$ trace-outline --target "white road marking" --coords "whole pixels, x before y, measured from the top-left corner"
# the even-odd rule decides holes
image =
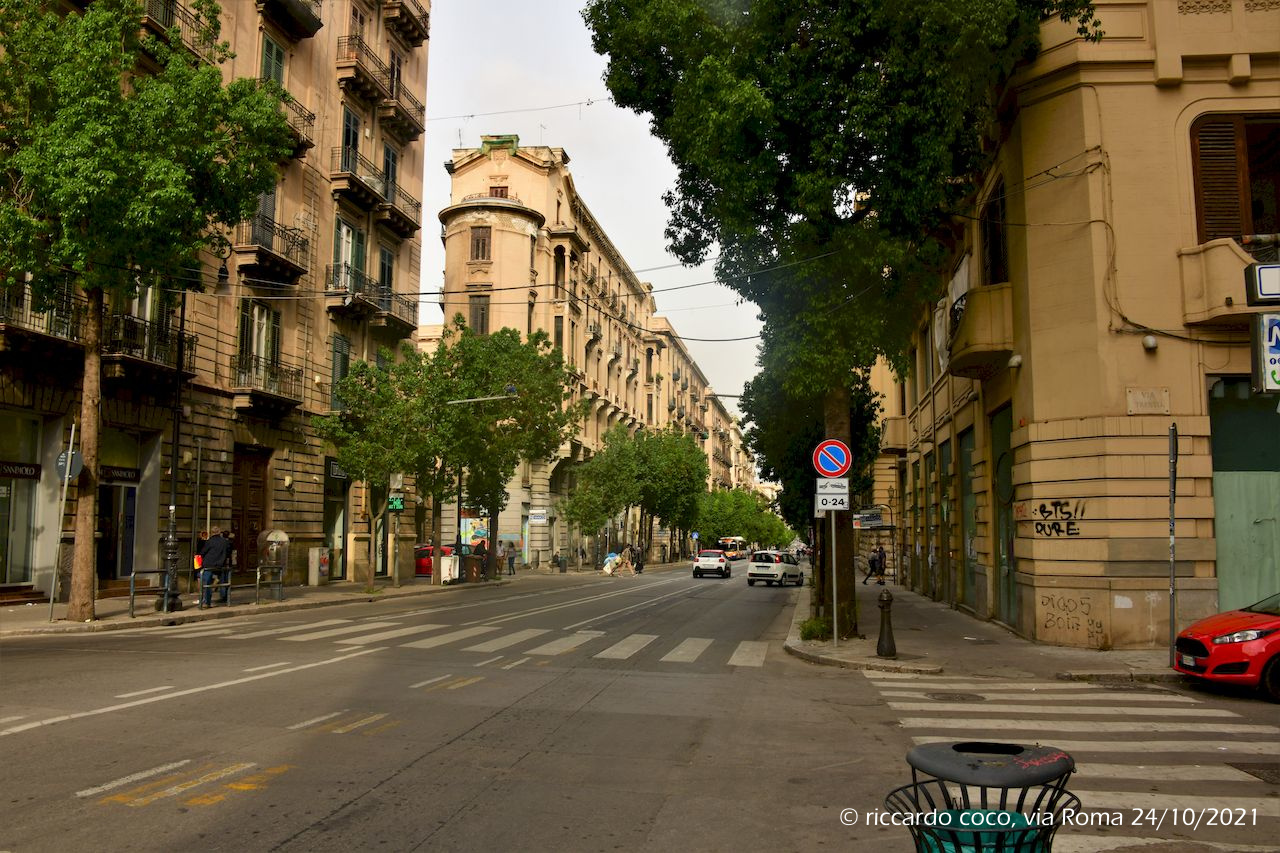
[[[553,656],[566,653],[591,640],[604,635],[603,631],[581,631],[568,636],[557,639],[532,649],[526,650],[525,654]]]
[[[293,633],[320,628],[333,625],[350,624],[350,620],[344,619],[328,619],[306,624],[269,629],[243,634],[234,635],[232,639],[244,640],[289,633]]]
[[[241,762],[188,781],[170,787],[154,793],[128,802],[128,806],[135,807],[146,806],[158,800],[180,795],[203,784],[241,773],[256,766],[255,763]]]
[[[482,667],[495,662],[502,660],[504,656],[500,655],[475,664],[474,667]]]
[[[1141,720],[1126,722],[1065,720],[995,720],[987,718],[940,718],[917,717],[900,719],[901,726],[909,728],[946,729],[966,729],[973,732],[1022,730],[1031,731],[1117,733],[1168,732],[1192,732],[1201,731],[1210,736],[1217,734],[1279,734],[1280,730],[1272,726],[1244,724],[1225,724],[1214,721],[1194,721],[1172,722]]]
[[[658,635],[634,634],[627,637],[605,650],[595,655],[594,658],[607,659],[626,659],[631,657],[657,638]]]
[[[529,658],[523,658],[519,660],[503,666],[502,669],[505,670],[510,670],[523,664],[529,661]]]
[[[351,644],[356,645],[389,640],[401,637],[448,627],[447,625],[433,624],[414,626],[338,640],[337,644]]]
[[[15,715],[7,717],[0,718],[0,725],[21,719],[22,719],[27,715]]]
[[[918,703],[888,702],[890,708],[901,711],[926,711],[972,713],[980,711],[984,714],[1007,713],[1022,715],[1049,715],[1062,713],[1063,707],[1033,707],[1018,705],[932,702]],[[1069,706],[1073,714],[1106,716],[1219,717],[1240,717],[1228,710],[1205,708],[1173,708],[1159,707],[1155,708],[1120,706],[1106,706],[1082,705],[1073,703]]]
[[[1099,763],[1077,763],[1075,780],[1086,784],[1094,778],[1138,780],[1148,782],[1153,779],[1164,781],[1187,781],[1196,782],[1233,781],[1258,782],[1257,778],[1243,771],[1224,765],[1134,765]]]
[[[287,730],[299,730],[333,718],[347,712],[348,708],[340,710],[304,721],[287,727]]]
[[[174,689],[169,685],[161,686],[132,692],[124,694],[115,695],[113,698],[131,698],[152,693],[156,693]]]
[[[0,737],[7,736],[58,723],[105,714],[149,704],[234,686],[323,666],[344,662],[363,655],[382,650],[382,646],[369,649],[364,649],[325,660],[267,673],[261,673],[204,686],[196,687],[170,693],[99,708],[47,718],[0,730]]]
[[[1195,754],[1208,753],[1221,756],[1236,754],[1259,755],[1280,755],[1280,742],[1236,742],[1210,738],[1193,740],[1161,741],[1136,741],[1129,739],[1114,741],[1084,741],[1062,740],[1054,737],[1051,745],[1069,753],[1078,760],[1078,753],[1102,753],[1106,755],[1114,755],[1118,749],[1133,746],[1146,753],[1180,753]],[[916,736],[911,739],[915,744],[946,742],[952,742],[956,739],[951,736]]]
[[[547,629],[526,629],[466,648],[462,650],[485,653],[501,650],[547,633]]]
[[[1107,689],[1100,685],[1081,682],[989,681],[983,679],[930,677],[903,673],[875,672],[863,670],[864,676],[878,687],[944,690],[956,690],[967,689],[976,692],[986,689],[1001,690],[1016,690],[1029,693],[1045,691],[1078,691],[1097,692]]]
[[[1118,700],[1126,702],[1197,704],[1198,700],[1189,697],[1166,693],[1136,693],[1125,691],[1113,691],[1107,692],[1091,690],[1078,697],[1055,694],[1052,699],[1062,702],[1078,699],[1092,702]],[[980,696],[989,701],[1040,702],[1049,697],[1031,692],[993,692],[974,690],[962,691]],[[880,690],[881,696],[892,699],[908,699],[925,700],[938,690]]]
[[[179,761],[129,775],[103,784],[93,788],[86,789],[76,792],[75,796],[81,798],[92,797],[116,788],[179,768],[189,763],[190,759]]]
[[[478,620],[470,624],[486,623],[491,624],[505,622],[529,617],[552,611],[594,602],[600,600],[622,595],[628,595],[653,587],[665,585],[673,582],[673,580],[663,580],[655,582],[637,582],[627,584],[625,589],[618,590],[524,611],[495,619]]]
[[[617,615],[641,608],[651,606],[668,598],[679,595],[687,595],[690,591],[686,588],[682,588],[669,593],[650,599],[576,623],[564,626],[566,630],[570,630],[594,623]]]
[[[413,642],[402,644],[400,648],[414,648],[423,649],[432,648],[498,630],[497,628],[485,626],[479,626],[463,629]]]
[[[341,727],[332,729],[332,733],[339,734],[344,734],[378,721],[388,716],[388,713],[377,713],[369,716]]]
[[[284,641],[305,642],[326,639],[337,636],[346,635],[377,628],[393,627],[399,624],[398,622],[374,622],[370,623],[351,625],[310,633],[279,638]]]
[[[763,666],[769,642],[759,641],[742,641],[728,661],[729,666],[757,667]]]
[[[712,639],[698,638],[688,638],[661,659],[661,662],[690,663],[695,661],[712,643]]]
[[[289,665],[292,662],[286,661],[267,664],[242,670],[244,672],[257,672]]]
[[[411,685],[410,684],[409,689],[414,689],[429,685],[452,677],[452,674],[446,674]]]

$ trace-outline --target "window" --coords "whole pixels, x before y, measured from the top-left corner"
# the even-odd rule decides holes
[[[982,212],[980,219],[982,246],[983,274],[983,283],[988,285],[1009,282],[1009,271],[1008,250],[1006,238],[1007,220],[1004,185],[1001,179],[996,183]]]
[[[390,92],[393,99],[398,99],[400,92],[400,87],[402,76],[403,57],[397,52],[393,50],[389,56],[389,69],[388,80]]]
[[[493,198],[508,198],[508,187],[504,186],[491,186],[489,189],[489,195]]]
[[[383,194],[388,201],[395,201],[394,195],[397,188],[399,151],[389,145],[384,145],[384,157],[383,168],[385,184]]]
[[[534,329],[534,325],[535,301],[529,300],[527,307],[527,335],[532,336]]]
[[[394,291],[394,266],[395,256],[393,251],[386,247],[381,247],[379,255],[379,286],[383,295],[388,295]]]
[[[280,44],[264,33],[263,37],[261,75],[262,80],[270,80],[283,87],[284,82],[285,50]]]
[[[475,226],[470,229],[471,245],[471,260],[485,261],[490,260],[491,242],[491,226]]]
[[[471,295],[469,299],[470,316],[469,325],[477,334],[489,334],[489,310],[490,297],[486,295]]]
[[[350,23],[348,35],[362,37],[364,36],[367,23],[367,14],[357,3],[352,3]]]
[[[239,334],[239,350],[242,361],[246,358],[274,363],[278,363],[280,356],[280,313],[266,305],[252,300],[244,299],[241,303],[241,312]]]
[[[1199,239],[1201,243],[1220,238],[1280,232],[1280,114],[1266,114],[1217,115],[1200,118],[1192,125],[1192,147]]]
[[[335,333],[333,339],[331,393],[331,410],[341,410],[343,406],[337,394],[336,389],[337,384],[349,374],[350,366],[350,342],[345,336]]]
[[[359,115],[344,106],[343,111],[343,120],[341,166],[343,172],[355,172],[361,132],[361,120]]]
[[[554,347],[563,351],[564,341],[564,318],[560,316],[556,316],[553,321],[554,335]]]
[[[335,225],[334,264],[332,280],[329,284],[330,289],[354,293],[360,289],[360,280],[365,269],[366,251],[366,236],[364,232],[345,220],[338,218]]]

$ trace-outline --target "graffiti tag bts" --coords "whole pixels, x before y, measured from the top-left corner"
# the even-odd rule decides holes
[[[1020,502],[1014,505],[1015,520],[1032,522],[1035,535],[1041,537],[1056,538],[1081,536],[1082,530],[1080,522],[1085,513],[1086,501],[1079,499],[1074,500],[1059,499],[1037,502],[1033,500]]]

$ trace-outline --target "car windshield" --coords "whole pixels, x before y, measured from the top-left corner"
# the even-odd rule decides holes
[[[698,557],[718,558],[723,556],[724,552],[717,550],[704,550],[699,552]]]
[[[1242,609],[1248,612],[1255,612],[1267,614],[1275,616],[1280,616],[1280,593],[1279,593]]]

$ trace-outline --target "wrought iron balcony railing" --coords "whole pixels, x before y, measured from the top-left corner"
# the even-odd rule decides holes
[[[260,213],[236,225],[235,244],[257,246],[267,249],[301,267],[306,267],[309,253],[309,241],[302,230],[279,225],[270,217]]]
[[[353,148],[345,146],[331,149],[331,172],[352,174],[380,197],[386,198],[386,181],[384,172]]]
[[[167,31],[177,27],[182,44],[198,57],[212,65],[216,59],[216,43],[211,28],[201,20],[198,15],[176,0],[144,0],[144,18],[149,19]]]
[[[302,368],[278,360],[243,352],[232,357],[232,391],[257,391],[296,401],[302,401]]]
[[[162,322],[147,320],[125,313],[111,313],[105,318],[101,351],[104,356],[120,355],[132,357],[173,369],[177,368],[180,336],[168,321]],[[183,363],[181,368],[186,372],[194,372],[197,335],[185,332],[182,336]]]
[[[404,190],[399,184],[395,183],[388,186],[384,196],[389,203],[416,224],[421,224],[421,202]]]
[[[391,71],[389,66],[379,57],[360,35],[350,35],[338,38],[337,62],[347,65],[354,65],[357,70],[367,76],[377,89],[381,89],[384,95],[389,94],[391,85]]]
[[[87,299],[68,288],[64,288],[51,298],[38,300],[29,283],[10,287],[0,287],[0,325],[11,325],[25,330],[79,343],[82,333],[82,324],[87,312]]]
[[[339,296],[361,297],[375,301],[380,296],[381,284],[350,264],[329,264],[326,269],[326,296]]]

